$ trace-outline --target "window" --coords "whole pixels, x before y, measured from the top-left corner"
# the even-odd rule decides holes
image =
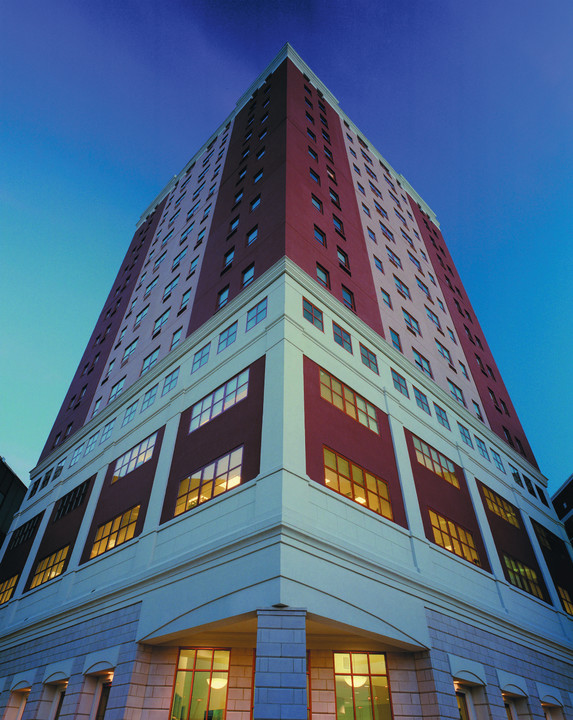
[[[385,236],[388,239],[392,242],[395,242],[394,235],[386,225],[380,221],[379,220],[379,224],[382,232]],[[399,266],[400,267],[402,267],[401,262]]]
[[[316,196],[312,195],[311,197],[311,201],[314,207],[321,213],[323,212],[323,206],[321,200],[319,200]]]
[[[263,171],[261,168],[255,175],[253,179],[253,184],[255,184],[259,182],[262,179],[263,175]]]
[[[311,128],[307,128],[307,135],[312,141],[316,142],[316,135],[309,129]]]
[[[165,287],[163,297],[163,301],[167,300],[177,285],[179,280],[179,276],[177,276]]]
[[[435,543],[446,550],[478,566],[481,565],[472,534],[457,524],[432,510],[429,510],[430,521],[433,533]]]
[[[351,500],[387,518],[392,519],[392,512],[387,485],[385,481],[368,472],[368,471],[328,448],[324,447],[323,449],[325,480],[325,485]]]
[[[97,439],[99,434],[99,431],[90,436],[90,437],[86,445],[86,447],[84,455],[87,455],[91,453],[94,449],[97,443]]]
[[[400,259],[391,249],[386,246],[387,254],[389,261],[396,267],[401,269],[402,268],[402,264]]]
[[[224,264],[223,268],[224,270],[228,268],[232,265],[233,259],[234,259],[235,251],[234,247],[233,247],[226,252],[224,256]]]
[[[320,178],[318,174],[312,169],[309,169],[309,172],[311,180],[312,180],[319,185],[320,185]]]
[[[337,247],[337,255],[340,266],[347,270],[350,270],[349,259],[347,253],[339,247]]]
[[[244,270],[242,274],[242,287],[245,288],[253,282],[254,278],[254,264],[252,264]]]
[[[448,378],[448,383],[450,390],[451,395],[461,404],[465,406],[466,405],[462,390],[450,380]]]
[[[30,585],[30,590],[49,581],[63,573],[66,560],[70,547],[69,545],[42,559],[37,565]]]
[[[563,609],[570,615],[573,615],[573,601],[570,596],[569,592],[564,588],[556,584],[556,588],[562,604]],[[0,603],[2,602],[1,597],[1,585],[0,588]]]
[[[377,374],[379,374],[377,360],[376,355],[370,350],[360,343],[360,351],[362,362],[370,369]]]
[[[414,349],[412,349],[416,366],[430,377],[433,377],[430,364],[428,360],[417,351]]]
[[[237,321],[220,333],[219,337],[218,346],[217,352],[220,352],[235,342],[237,335],[238,322]]]
[[[504,473],[506,472],[503,463],[501,456],[494,450],[490,448],[491,454],[492,454],[494,463],[499,470]]]
[[[124,384],[126,379],[125,376],[117,382],[112,388],[110,393],[109,402],[111,402],[120,394],[123,389]]]
[[[114,418],[104,426],[100,439],[100,444],[104,443],[111,436],[115,422],[115,418]],[[54,474],[54,479],[56,476]]]
[[[428,288],[420,279],[416,277],[416,281],[418,286],[427,297],[430,298],[430,293]]]
[[[241,483],[243,447],[241,446],[204,467],[199,469],[181,481],[179,487],[174,514],[175,517],[194,508],[198,505],[208,501],[237,486]]]
[[[54,512],[53,522],[70,513],[77,508],[81,506],[86,496],[90,481],[86,480],[62,497],[55,505]]]
[[[135,417],[138,404],[138,400],[129,406],[128,407],[125,412],[124,417],[122,421],[122,427],[126,425],[133,420],[134,416]]]
[[[244,192],[243,189],[239,189],[241,190],[237,191],[234,197],[234,205],[238,204],[241,200],[243,196]]]
[[[337,216],[333,215],[333,222],[335,229],[335,231],[339,234],[344,237],[344,227],[342,222]]]
[[[157,362],[159,353],[159,348],[156,348],[151,354],[146,357],[143,361],[142,367],[140,375],[144,374]]]
[[[235,376],[191,407],[190,433],[211,420],[215,417],[236,404],[246,397],[248,393],[249,370],[247,369]]]
[[[193,373],[201,367],[206,364],[208,360],[210,347],[210,343],[206,345],[194,354],[193,362],[192,366],[191,373]]]
[[[166,310],[155,322],[153,330],[153,335],[159,333],[164,324],[168,321],[170,309]]]
[[[394,330],[390,328],[390,333],[392,345],[394,346],[394,348],[401,352],[402,352],[402,347],[400,339],[399,334],[394,331]]]
[[[229,233],[232,233],[236,231],[238,227],[239,223],[239,216],[235,216],[230,222],[229,227]]]
[[[221,309],[223,307],[228,303],[229,299],[229,286],[224,287],[218,294],[217,305],[217,309]]]
[[[323,314],[321,310],[320,310],[307,300],[303,298],[303,317],[316,326],[319,330],[323,331],[324,326],[323,323]]]
[[[362,205],[363,212],[364,212],[366,216],[371,217],[371,214],[369,209],[364,203],[360,204]]]
[[[407,327],[413,334],[421,336],[420,328],[417,320],[406,311],[403,308],[403,316]]]
[[[305,115],[307,120],[310,124],[314,125],[314,118],[307,112],[305,112]]]
[[[323,139],[327,142],[330,143],[330,137],[328,133],[323,129],[321,134],[322,134]]]
[[[364,718],[390,719],[392,715],[389,686],[386,665],[385,655],[381,653],[353,653],[334,653],[335,688],[336,694],[336,706],[338,710],[338,717],[350,720],[360,720]]]
[[[314,228],[314,237],[318,242],[324,246],[326,246],[326,236],[324,232],[319,228],[315,225]]]
[[[350,334],[338,325],[333,322],[333,327],[334,341],[346,350],[352,354],[352,347],[351,338]]]
[[[373,256],[374,260],[375,267],[381,272],[383,273],[383,266],[381,261],[375,256]]]
[[[520,528],[520,525],[516,510],[511,504],[499,495],[485,486],[482,486],[485,499],[488,508],[497,515],[516,527]]]
[[[178,378],[180,368],[178,367],[173,371],[165,377],[164,384],[162,389],[161,396],[165,395],[172,389],[176,386]]]
[[[132,448],[126,453],[118,458],[116,462],[112,479],[112,485],[119,479],[151,459],[157,437],[157,433],[155,433]]]
[[[460,434],[464,443],[473,448],[473,445],[470,432],[467,428],[458,422],[458,426],[460,431]]]
[[[316,152],[309,146],[308,147],[308,153],[313,160],[318,161],[318,156]]]
[[[156,385],[153,387],[144,394],[142,402],[141,411],[142,412],[152,405],[155,400],[158,388],[158,385]]]
[[[348,308],[354,312],[356,311],[354,295],[349,289],[342,285],[342,300],[344,305]]]
[[[434,404],[434,408],[438,422],[444,427],[450,430],[450,426],[446,411],[435,403]]]
[[[10,600],[15,590],[19,575],[15,575],[1,582],[0,583],[0,605],[4,604]]]
[[[166,256],[166,252],[164,252],[155,262],[154,267],[154,271],[156,271],[164,260]]]
[[[459,489],[460,485],[455,473],[455,468],[453,464],[450,460],[416,436],[412,436],[416,457],[419,464],[423,465],[428,469],[455,487]]]
[[[229,673],[230,655],[230,650],[199,648],[197,649],[180,649],[172,707],[170,717],[175,718],[213,718],[221,719],[225,717]]]
[[[253,228],[248,232],[246,237],[247,241],[247,245],[249,245],[253,243],[257,240],[258,234],[258,226],[256,226]]]
[[[402,394],[409,398],[409,395],[405,378],[397,373],[394,369],[391,369],[391,375],[393,380],[393,384],[395,388]]]
[[[333,155],[330,149],[325,146],[324,149],[324,154],[329,161],[334,162],[334,160]]]
[[[246,331],[250,330],[265,318],[267,314],[267,298],[265,298],[247,312],[246,327]]]
[[[338,194],[331,188],[329,188],[329,192],[330,198],[332,202],[336,207],[340,208],[340,202]]]
[[[450,339],[455,343],[453,344],[457,344],[454,333],[453,332],[450,328],[446,328],[448,329],[448,333],[450,337]]]
[[[440,331],[441,329],[440,322],[438,317],[433,311],[426,307],[425,306],[427,316],[436,326]]]
[[[191,262],[189,271],[189,275],[192,275],[195,271],[197,267],[199,256],[196,256]]]
[[[504,552],[503,557],[508,580],[511,584],[540,599],[544,599],[544,594],[535,571],[520,561],[507,555]]]
[[[321,369],[319,374],[320,382],[320,391],[321,397],[360,423],[374,432],[378,433],[378,427],[377,416],[375,407],[347,386],[325,371]]]
[[[409,289],[398,277],[394,276],[394,280],[395,282],[396,288],[401,295],[407,299],[411,299],[411,297]]]
[[[140,506],[138,505],[99,526],[96,532],[93,546],[90,555],[90,559],[96,557],[109,550],[130,540],[134,537]]]
[[[329,288],[330,286],[330,280],[328,271],[319,264],[317,263],[316,269],[317,277],[318,282],[324,286],[324,287]]]
[[[146,307],[142,309],[140,313],[136,316],[135,324],[134,325],[134,329],[138,327],[145,316],[146,316],[149,309],[149,305],[146,306]]]
[[[82,453],[84,446],[83,442],[82,444],[75,448],[75,449],[72,455],[70,463],[70,467],[71,467],[78,462]]]
[[[413,385],[414,397],[415,395],[416,404],[425,412],[431,416],[431,412],[427,397],[424,393],[414,386]]]
[[[260,205],[261,201],[261,196],[259,195],[253,199],[250,204],[250,210],[251,212],[255,210]]]
[[[369,227],[367,227],[367,230],[369,238],[375,243],[377,243],[377,239],[375,234],[373,230]]]
[[[390,296],[388,292],[381,288],[380,289],[383,301],[391,310],[392,308],[392,304]]]

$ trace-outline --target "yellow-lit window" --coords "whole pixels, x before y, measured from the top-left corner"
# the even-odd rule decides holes
[[[19,577],[20,576],[16,575],[1,582],[0,583],[0,605],[8,602],[11,598],[14,592]]]
[[[335,452],[325,447],[323,448],[324,460],[325,482],[326,486],[352,500],[389,519],[393,518],[388,489],[386,482]]]
[[[419,463],[438,475],[457,488],[459,488],[459,482],[455,474],[455,469],[453,463],[447,458],[423,441],[415,436],[413,436],[413,441],[416,457]]]
[[[513,506],[507,501],[495,492],[484,486],[483,490],[487,505],[490,510],[508,522],[516,527],[520,527],[520,524]]]
[[[227,691],[229,678],[230,650],[220,649],[196,648],[198,649],[180,649],[171,712],[170,716],[171,720],[204,720],[208,718],[218,720],[224,720],[226,713]]]
[[[140,507],[139,505],[131,509],[98,527],[91,552],[90,558],[95,557],[133,538],[135,533],[136,524],[139,513]]]
[[[146,462],[152,457],[157,436],[157,432],[136,446],[119,458],[116,462],[114,473],[112,479],[112,483]]]
[[[378,433],[378,427],[376,411],[375,407],[359,395],[325,371],[320,369],[320,387],[321,397],[329,402],[363,425],[375,432]]]
[[[69,551],[69,545],[41,560],[36,567],[36,569],[29,588],[34,588],[62,574],[67,556]]]
[[[386,659],[384,653],[370,653],[351,652],[347,653],[334,653],[335,690],[336,694],[337,720],[392,720],[392,714],[389,685],[386,664]]]
[[[479,566],[481,564],[479,558],[475,545],[472,534],[457,524],[429,509],[429,514],[435,542],[441,547]]]
[[[573,615],[573,602],[568,591],[564,588],[560,586],[556,586],[563,608],[567,614]]]
[[[519,561],[504,554],[503,557],[508,574],[509,583],[541,599],[544,599],[544,594],[537,577],[537,573],[531,568]]]
[[[243,448],[242,446],[202,468],[201,468],[180,482],[174,515],[176,516],[201,504],[241,484],[241,477]]]

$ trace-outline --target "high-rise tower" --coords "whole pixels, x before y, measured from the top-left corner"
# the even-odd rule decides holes
[[[573,570],[570,544],[545,494],[546,486],[431,209],[364,137],[305,63],[287,45],[243,96],[232,114],[144,212],[35,470],[29,494],[12,527],[0,565],[0,688],[5,720],[70,717],[163,719],[336,718],[561,718],[572,712]]]

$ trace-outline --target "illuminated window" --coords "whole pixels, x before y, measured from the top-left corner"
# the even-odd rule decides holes
[[[573,615],[573,602],[568,591],[564,588],[557,585],[556,588],[560,598],[563,608],[568,615]],[[0,602],[2,602],[1,597],[1,585],[0,588]]]
[[[504,553],[503,558],[507,572],[508,579],[511,584],[541,599],[544,599],[544,595],[535,571],[518,560],[512,558]]]
[[[199,648],[197,649],[180,649],[170,718],[187,720],[203,720],[207,718],[221,720],[225,718],[229,674],[230,654],[229,650]]]
[[[502,497],[487,487],[483,485],[483,491],[487,506],[494,513],[516,527],[520,527],[519,520],[515,508],[507,501]]]
[[[192,432],[226,410],[239,402],[248,395],[249,370],[247,369],[232,378],[213,392],[192,406],[189,432]]]
[[[335,688],[336,692],[337,717],[349,720],[368,720],[372,718],[379,720],[391,720],[392,713],[385,655],[381,653],[353,653],[334,653]]]
[[[8,602],[11,598],[15,590],[19,575],[14,575],[14,576],[5,580],[0,583],[0,605]]]
[[[447,458],[416,436],[412,436],[417,461],[442,478],[455,487],[459,488],[459,482],[455,474],[455,469],[453,463]]]
[[[358,394],[325,371],[320,368],[320,391],[321,397],[329,402],[366,427],[378,434],[378,427],[376,411],[375,407]]]
[[[54,553],[41,560],[36,567],[30,586],[31,589],[36,587],[62,574],[70,546],[68,545]]]
[[[452,553],[469,561],[479,566],[481,564],[479,558],[474,542],[472,534],[457,524],[429,509],[429,514],[433,533],[436,544]]]
[[[90,555],[90,559],[116,547],[130,540],[134,537],[137,521],[140,509],[140,504],[99,526],[96,532],[93,546]]]
[[[241,476],[243,448],[242,446],[204,467],[199,469],[180,482],[174,515],[177,516],[241,484]]]
[[[146,462],[151,459],[158,433],[154,433],[129,451],[120,457],[116,462],[114,473],[112,479],[112,484],[120,478],[124,476]]]

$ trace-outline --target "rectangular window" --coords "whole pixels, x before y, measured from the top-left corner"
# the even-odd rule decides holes
[[[566,613],[573,616],[573,602],[570,596],[568,591],[564,588],[556,584],[556,588],[562,604],[562,606]],[[0,588],[0,604],[1,602],[1,586]]]
[[[437,315],[431,310],[425,306],[427,316],[436,326],[441,331],[441,327],[439,319]]]
[[[338,493],[359,504],[391,520],[393,518],[388,489],[386,482],[349,460],[324,446],[323,450],[325,481],[325,485]]]
[[[370,350],[366,347],[360,343],[360,351],[362,362],[370,369],[377,374],[379,374],[377,360],[376,355]]]
[[[451,355],[448,349],[444,346],[437,340],[435,340],[436,346],[439,354],[450,364],[452,364],[452,360]]]
[[[473,448],[473,445],[470,432],[467,428],[458,422],[458,426],[460,431],[460,434],[464,443]]]
[[[417,388],[413,386],[414,395],[417,405],[425,412],[431,416],[431,412],[427,397],[426,395]]]
[[[326,236],[324,232],[319,228],[315,225],[314,228],[314,238],[322,245],[326,247]]]
[[[114,418],[104,426],[100,439],[100,444],[104,443],[111,436],[115,422],[115,418]],[[54,479],[56,476],[54,474]]]
[[[323,312],[307,300],[303,298],[303,317],[310,322],[320,330],[323,331],[324,327],[323,320]]]
[[[399,294],[400,294],[407,299],[411,300],[411,295],[408,287],[397,277],[393,275],[394,279],[396,288]]]
[[[321,213],[323,212],[323,206],[321,200],[316,197],[316,196],[312,195],[311,197],[311,201],[314,207]]]
[[[413,436],[413,441],[416,457],[419,464],[423,465],[432,472],[441,477],[447,482],[459,489],[459,482],[455,473],[455,468],[453,464],[450,460],[416,436]]]
[[[360,204],[362,205],[363,212],[364,212],[366,216],[371,217],[371,214],[369,209],[364,203]]]
[[[466,405],[462,390],[450,380],[448,378],[448,383],[450,390],[451,395],[461,404],[465,406]]]
[[[446,550],[478,566],[481,565],[472,534],[457,524],[432,510],[429,510],[429,514],[435,543]]]
[[[111,482],[114,483],[119,479],[151,459],[157,437],[157,433],[155,433],[132,448],[126,453],[118,458],[115,465],[113,477]]]
[[[485,486],[482,487],[487,506],[491,511],[515,527],[519,528],[520,524],[516,510],[512,504],[496,493]]]
[[[69,545],[42,559],[37,565],[30,585],[30,590],[49,581],[63,573],[66,560],[70,547]]]
[[[199,256],[196,256],[191,262],[189,271],[189,275],[192,275],[195,271],[197,267]]]
[[[342,285],[342,300],[344,305],[348,308],[354,312],[356,312],[356,309],[354,295],[349,289]]]
[[[72,455],[70,463],[70,467],[71,467],[77,463],[82,453],[84,446],[83,442],[82,444],[75,448],[75,449]]]
[[[149,355],[143,360],[142,367],[140,375],[142,375],[149,371],[158,360],[159,348],[157,348]]]
[[[340,208],[340,203],[338,194],[331,188],[329,188],[329,195],[332,202],[336,207]]]
[[[344,237],[344,228],[343,223],[337,216],[333,215],[333,222],[335,229],[335,231],[339,234]]]
[[[261,168],[255,175],[253,179],[253,184],[255,184],[259,182],[262,179],[263,175],[263,171]]]
[[[433,377],[430,364],[428,360],[417,351],[414,349],[412,349],[413,354],[416,366],[423,372],[430,377]]]
[[[450,426],[446,411],[435,403],[434,404],[434,408],[438,422],[444,427],[450,430]]]
[[[382,232],[385,236],[388,239],[392,242],[395,242],[394,235],[386,225],[380,221],[379,220],[379,224]],[[398,259],[399,265],[399,267],[402,267],[401,263]]]
[[[82,505],[87,493],[90,481],[86,480],[62,497],[55,505],[54,512],[53,522],[63,517]]]
[[[369,238],[375,243],[377,244],[377,240],[376,236],[374,232],[371,228],[367,227],[367,230]]]
[[[480,455],[489,461],[490,460],[487,448],[485,444],[481,439],[476,436],[474,436],[476,443],[477,448]]]
[[[237,321],[220,333],[218,343],[218,347],[217,352],[219,353],[235,342],[237,335],[238,322]]]
[[[208,649],[203,647],[195,649],[181,649],[179,653],[179,659],[173,695],[173,704],[170,717],[194,720],[224,720],[227,706],[227,690],[229,682],[230,650]]]
[[[309,170],[310,177],[316,184],[320,185],[320,178],[318,174],[311,168]]]
[[[377,416],[375,407],[347,386],[325,371],[320,368],[320,391],[321,397],[360,423],[374,432],[378,433],[378,427]]]
[[[392,308],[392,304],[390,296],[388,292],[381,288],[380,289],[383,301],[391,310]]]
[[[229,227],[229,233],[232,233],[236,231],[239,225],[239,216],[235,216],[230,222]]]
[[[164,290],[163,299],[164,301],[168,299],[177,285],[179,280],[179,275],[173,279],[165,288]]]
[[[205,424],[246,397],[248,393],[249,370],[247,369],[229,380],[214,391],[192,406],[189,432],[193,431]]]
[[[201,367],[207,363],[209,355],[210,347],[210,343],[206,345],[194,354],[193,362],[192,366],[191,373],[193,373]]]
[[[163,313],[160,317],[155,320],[153,331],[153,336],[160,331],[164,324],[168,321],[170,311],[169,309]]]
[[[243,449],[242,446],[204,467],[197,470],[191,475],[181,481],[179,487],[174,514],[175,517],[198,506],[241,484]]]
[[[97,439],[99,434],[99,431],[90,436],[90,437],[86,445],[85,453],[83,454],[87,455],[91,453],[94,449],[97,443]]]
[[[141,411],[142,412],[152,405],[155,400],[158,388],[158,385],[156,385],[153,387],[144,394],[142,402]]]
[[[134,329],[136,329],[140,324],[146,315],[149,309],[149,305],[146,306],[146,307],[142,309],[140,313],[136,316],[136,319],[134,325]]]
[[[114,548],[132,539],[135,534],[136,524],[141,506],[138,505],[99,526],[96,532],[93,546],[90,555],[90,559],[98,556],[105,552]]]
[[[330,288],[330,279],[328,271],[319,264],[317,263],[316,269],[317,277],[318,282],[327,288]]]
[[[112,388],[110,393],[109,402],[111,402],[122,392],[126,377],[121,378]]]
[[[402,347],[400,338],[398,333],[397,333],[392,329],[390,327],[390,332],[391,340],[392,344],[396,350],[402,352]]]
[[[250,210],[251,212],[257,209],[261,202],[261,196],[259,195],[251,201],[250,206]]]
[[[413,334],[421,336],[420,327],[417,320],[406,311],[403,308],[403,315],[405,323],[407,327]]]
[[[333,330],[334,338],[335,342],[352,354],[352,348],[351,337],[349,333],[338,325],[333,322]]]
[[[501,456],[494,450],[490,448],[492,456],[493,456],[494,463],[499,470],[505,474],[505,470]]]
[[[0,605],[4,604],[10,600],[15,590],[19,575],[15,575],[1,582],[0,583]]]
[[[250,330],[264,319],[266,318],[267,312],[267,298],[265,298],[247,312],[246,325],[246,331]]]
[[[246,238],[247,242],[247,246],[253,243],[257,240],[258,234],[258,226],[256,226],[250,230],[247,234]]]
[[[235,251],[234,247],[233,247],[226,252],[224,256],[224,263],[223,268],[224,270],[230,267],[231,266],[234,259]]]
[[[508,579],[511,584],[540,599],[544,599],[544,594],[538,579],[537,574],[534,570],[516,559],[512,558],[504,553],[503,556]]]
[[[409,398],[409,395],[406,381],[404,377],[400,375],[393,369],[391,369],[391,373],[393,381],[394,386],[400,393]]]
[[[313,160],[318,161],[318,156],[316,152],[309,146],[308,147],[308,153]]]
[[[372,718],[379,720],[390,720],[392,716],[392,710],[388,677],[386,667],[385,655],[381,653],[334,653],[335,686],[337,715],[338,719],[347,718],[351,720],[368,720]]]
[[[244,270],[242,274],[242,287],[245,288],[253,282],[254,278],[254,264],[252,264]]]
[[[176,386],[178,378],[180,368],[177,368],[165,377],[164,384],[162,389],[161,396],[165,395],[167,393]]]
[[[221,309],[223,307],[228,303],[229,299],[229,286],[224,287],[218,294],[217,305],[217,309]]]
[[[383,273],[383,267],[382,263],[378,257],[374,256],[374,262],[376,269]]]
[[[428,288],[420,279],[416,277],[416,281],[418,286],[426,296],[426,297],[430,298],[430,293]]]
[[[126,410],[122,422],[122,427],[126,425],[133,420],[136,414],[138,403],[138,401],[133,402]]]

